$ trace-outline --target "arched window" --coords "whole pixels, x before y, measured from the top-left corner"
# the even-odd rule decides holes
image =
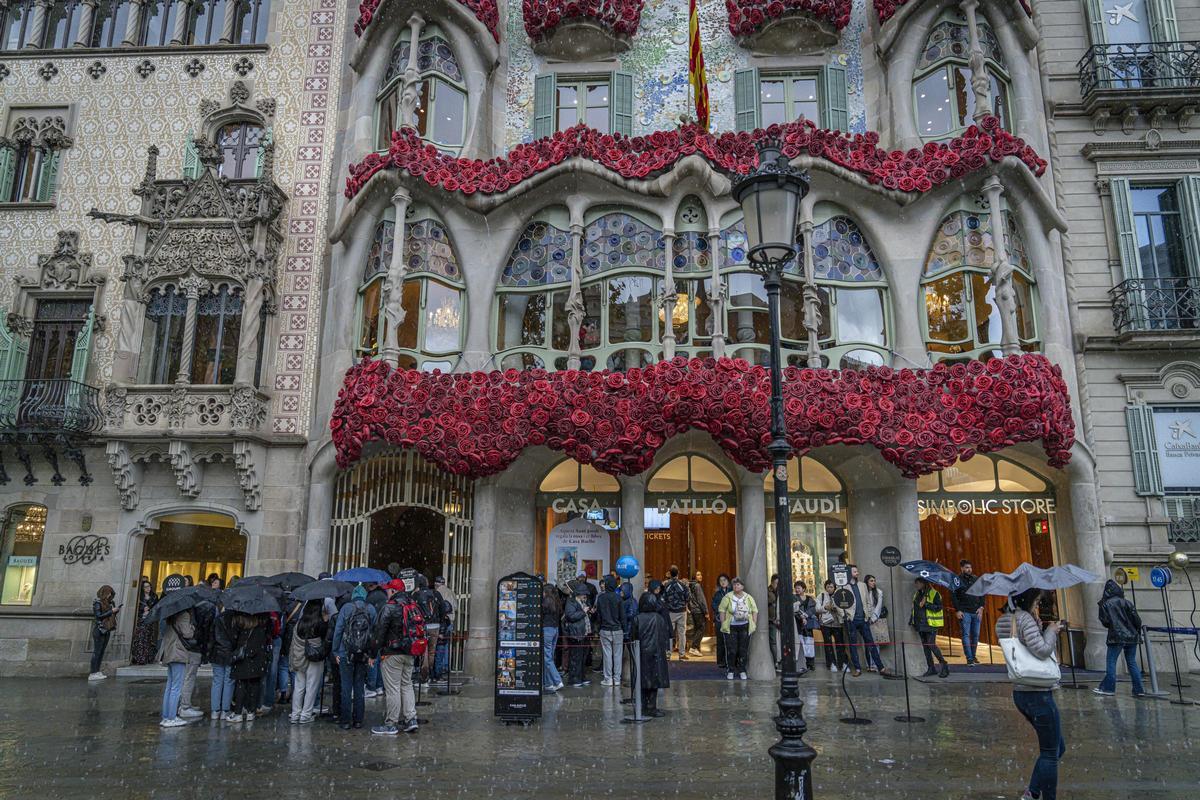
[[[960,357],[988,358],[1000,355],[1001,335],[1001,313],[995,300],[995,288],[991,282],[994,254],[990,214],[960,209],[942,219],[926,264],[923,291],[926,314],[927,349],[935,360]],[[1013,281],[1017,304],[1017,332],[1022,349],[1033,352],[1039,350],[1034,299],[1034,282],[1027,254],[1011,213],[1005,211],[1005,244],[1009,259],[1014,268]]]
[[[221,286],[214,292],[201,297],[197,304],[195,347],[193,351],[191,383],[196,384],[232,384],[235,378],[243,302],[240,289],[228,286]]]
[[[31,605],[41,560],[47,517],[47,507],[39,505],[23,504],[10,507],[4,515],[0,541],[0,605]]]
[[[655,299],[661,290],[665,247],[661,232],[641,216],[626,211],[599,211],[585,226],[582,245],[582,296],[584,315],[578,334],[582,369],[625,369],[653,362],[660,351],[662,316],[656,311]],[[494,347],[500,368],[544,367],[564,370],[570,345],[570,327],[567,308],[569,298],[571,238],[566,210],[550,209],[528,224],[514,247],[502,275],[497,300]]]
[[[690,492],[729,492],[733,490],[732,482],[723,470],[707,458],[695,455],[684,455],[672,459],[659,468],[648,481],[647,492],[681,493]]]
[[[405,226],[404,250],[405,278],[400,290],[404,319],[397,329],[397,341],[400,352],[399,365],[403,368],[450,371],[462,347],[464,308],[464,289],[461,272],[447,232],[429,209],[417,207],[411,211]],[[394,250],[395,222],[385,218],[377,225],[372,246],[368,253],[359,292],[356,352],[360,358],[380,355],[386,340],[383,285],[388,273]]]
[[[231,179],[253,178],[258,176],[261,149],[266,133],[262,126],[248,122],[234,122],[223,126],[217,133],[217,144],[224,158],[218,172],[221,176]]]
[[[457,152],[465,141],[467,98],[462,72],[448,42],[435,27],[427,25],[419,42],[416,56],[417,84],[417,104],[413,120],[402,119],[401,102],[405,87],[405,73],[410,60],[411,42],[406,38],[402,39],[393,50],[377,102],[378,127],[377,146],[380,150],[388,150],[392,133],[404,125],[412,125],[421,137],[447,151]]]
[[[975,96],[971,84],[969,33],[966,20],[956,12],[947,14],[934,25],[916,66],[913,82],[914,102],[917,130],[921,137],[933,140],[953,137],[972,124],[975,113]],[[1009,75],[995,34],[986,21],[979,19],[977,25],[986,68],[991,83],[990,94],[992,106],[989,113],[998,117],[1005,128],[1009,127],[1008,107]]]
[[[186,317],[187,299],[181,290],[172,285],[152,288],[147,306],[143,334],[142,358],[140,366],[139,384],[168,384],[174,381],[179,371],[181,360],[183,331]]]

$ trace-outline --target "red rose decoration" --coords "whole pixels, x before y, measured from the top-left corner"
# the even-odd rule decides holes
[[[457,0],[466,7],[479,19],[498,42],[499,38],[498,28],[499,18],[498,9],[496,0]],[[383,0],[362,0],[359,7],[360,15],[354,26],[356,35],[361,36],[373,20]]]

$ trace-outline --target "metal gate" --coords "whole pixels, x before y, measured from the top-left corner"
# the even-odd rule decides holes
[[[450,655],[452,669],[461,671],[465,636],[469,628],[469,594],[473,509],[473,484],[469,479],[442,471],[412,450],[388,450],[360,461],[337,477],[331,526],[329,565],[332,572],[368,564],[371,518],[377,511],[392,507],[416,507],[436,511],[445,518],[443,574],[457,601],[455,636]]]

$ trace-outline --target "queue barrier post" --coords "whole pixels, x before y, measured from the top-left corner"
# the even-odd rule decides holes
[[[905,696],[906,711],[904,715],[898,715],[894,718],[896,722],[915,723],[921,723],[926,722],[925,718],[917,716],[911,715],[911,708],[906,655],[906,641],[894,642],[894,646],[898,644],[901,655]]]
[[[1076,673],[1076,652],[1074,646],[1074,635],[1075,631],[1068,626],[1065,630],[1068,642],[1068,647],[1071,657],[1071,684],[1062,686],[1061,688],[1077,689],[1085,689],[1089,687],[1078,683]]]
[[[631,653],[631,687],[633,710],[633,717],[625,717],[621,720],[623,724],[640,724],[646,722],[647,718],[643,716],[640,687],[640,641],[629,642]]]
[[[1145,646],[1146,664],[1151,686],[1151,691],[1147,692],[1147,696],[1156,699],[1163,699],[1169,697],[1170,693],[1160,689],[1158,682],[1157,672],[1153,654],[1153,650],[1149,638],[1149,630],[1143,625],[1142,632]]]
[[[853,716],[841,718],[840,722],[853,725],[868,725],[873,724],[872,720],[858,716],[856,707],[848,691],[846,678],[847,674],[843,669],[841,675],[842,690],[845,697],[850,704]],[[848,620],[844,622],[844,629],[846,637],[848,656],[853,653],[854,642],[851,642],[849,624]],[[864,658],[869,658],[865,643],[864,638]],[[850,662],[853,663],[852,657]]]

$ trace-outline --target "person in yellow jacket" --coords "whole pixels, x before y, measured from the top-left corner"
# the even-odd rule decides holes
[[[948,663],[937,644],[937,636],[944,625],[944,608],[941,594],[926,579],[920,577],[916,579],[916,590],[913,597],[912,610],[910,624],[919,634],[928,668],[923,677],[938,675],[943,678],[949,675]],[[934,665],[935,658],[940,664],[940,672]]]
[[[746,668],[751,637],[756,628],[758,611],[754,598],[746,592],[744,583],[740,577],[735,577],[732,582],[732,590],[722,598],[718,611],[720,616],[721,632],[726,641],[727,680],[733,680],[736,676],[743,680],[747,679]]]

